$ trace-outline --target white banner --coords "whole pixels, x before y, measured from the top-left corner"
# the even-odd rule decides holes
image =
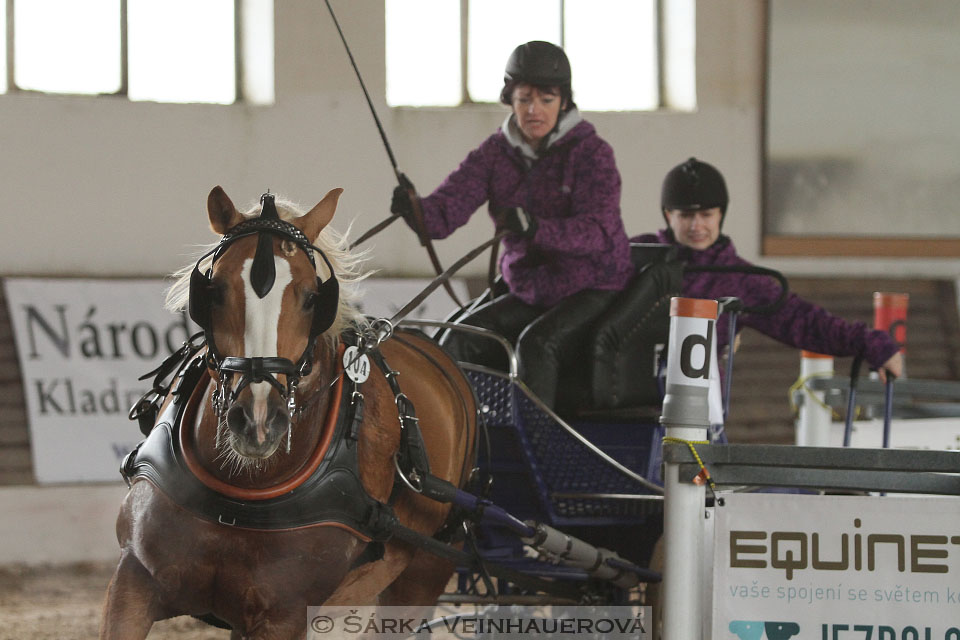
[[[716,508],[712,640],[809,640],[960,640],[960,499],[935,497],[918,498],[768,494],[726,494],[724,506]]]
[[[185,314],[169,314],[162,306],[168,283],[163,280],[10,278],[3,280],[23,378],[27,405],[34,469],[38,483],[120,481],[119,463],[142,437],[137,424],[126,419],[130,408],[151,385],[153,380],[138,381],[138,377],[155,367],[197,329]],[[363,310],[370,315],[389,317],[428,284],[430,279],[371,279],[363,282]],[[436,290],[410,317],[441,319],[456,307],[444,290]],[[468,297],[463,281],[453,283],[462,300]]]
[[[35,476],[40,483],[99,481],[119,481],[119,462],[142,437],[136,423],[127,419],[129,408],[152,385],[152,380],[139,382],[136,378],[155,367],[167,354],[179,347],[194,330],[184,315],[170,314],[162,307],[166,285],[162,279],[147,280],[6,278],[5,290],[20,362],[27,405]]]

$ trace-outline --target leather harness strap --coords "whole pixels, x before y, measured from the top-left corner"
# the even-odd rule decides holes
[[[393,214],[386,218],[369,229],[358,238],[350,244],[348,250],[351,251],[355,248],[387,227],[401,217],[397,214]]]
[[[408,188],[408,192],[412,205],[414,222],[416,226],[416,230],[420,243],[425,249],[437,276],[442,276],[444,269],[441,264],[434,248],[432,240],[426,230],[425,220],[421,203],[420,198],[412,188]],[[449,278],[445,278],[442,283],[448,294],[461,309],[464,305],[455,293],[449,282]]]
[[[466,264],[474,259],[489,247],[498,244],[510,231],[505,230],[499,232],[490,239],[473,249],[432,280],[430,284],[392,316],[387,322],[392,327],[396,325],[411,312],[415,309],[441,284],[449,285],[449,278]]]
[[[399,372],[391,369],[379,349],[370,353],[373,360],[383,373],[395,397],[401,428],[401,440],[397,458],[397,470],[406,484],[418,492],[422,492],[422,480],[430,471],[426,449],[413,403],[402,391],[397,378]]]
[[[184,447],[192,444],[181,436],[183,422],[192,418],[187,405],[198,403],[209,380],[202,355],[194,358],[187,367],[180,386],[182,390],[165,409],[149,436],[126,457],[121,467],[121,473],[129,484],[141,479],[149,480],[175,502],[201,518],[227,525],[256,530],[285,530],[316,526],[332,526],[346,529],[364,541],[389,539],[396,518],[391,508],[368,495],[360,480],[356,440],[344,436],[352,422],[350,398],[345,397],[347,385],[339,385],[340,401],[330,404],[347,408],[328,417],[327,429],[331,430],[325,450],[308,478],[298,477],[297,490],[281,492],[267,490],[256,495],[228,495],[211,486],[195,473],[195,466],[188,463]]]

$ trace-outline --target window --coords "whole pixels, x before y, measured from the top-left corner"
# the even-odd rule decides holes
[[[769,5],[765,131],[763,254],[781,256],[838,256],[942,258],[954,265],[960,253],[960,218],[955,211],[960,190],[955,171],[960,161],[960,131],[956,125],[956,106],[960,93],[956,70],[960,64],[960,5],[956,0],[859,0],[803,2],[773,0]]]
[[[0,47],[0,93],[6,93],[8,88],[7,43],[7,13],[6,6],[0,6],[0,44],[3,44]]]
[[[164,102],[194,102],[233,103],[236,98],[236,64],[234,0],[162,0],[127,0],[128,70],[128,95],[131,100],[150,100]]]
[[[13,56],[15,85],[22,89],[49,92],[72,93],[116,93],[121,85],[120,42],[120,4],[114,0],[96,0],[89,2],[70,2],[66,0],[20,0],[14,2],[13,29],[15,35]]]
[[[574,98],[580,108],[587,110],[652,110],[660,108],[691,110],[696,107],[694,66],[695,0],[471,0],[386,0],[386,41],[387,103],[392,106],[454,106],[466,103],[499,101],[504,65],[512,50],[519,44],[531,40],[545,40],[562,46],[572,61]],[[430,24],[430,38],[423,38],[423,25]]]
[[[273,103],[273,0],[66,0],[5,0],[2,59],[4,81],[0,90],[93,95],[124,95],[134,101],[232,103],[242,95],[255,103]],[[238,74],[238,42],[242,42],[243,55],[258,63]],[[13,47],[7,46],[7,38],[12,38]]]

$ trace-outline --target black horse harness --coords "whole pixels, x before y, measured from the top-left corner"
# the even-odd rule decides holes
[[[318,337],[331,327],[336,318],[339,298],[339,284],[331,264],[323,250],[315,246],[296,226],[279,218],[273,194],[267,193],[261,196],[261,216],[237,224],[226,232],[216,247],[199,258],[191,274],[188,309],[190,316],[202,330],[206,341],[208,367],[219,374],[218,387],[213,399],[214,408],[218,416],[223,415],[242,390],[251,383],[266,382],[277,389],[286,401],[291,421],[297,409],[296,389],[300,379],[310,373],[314,348]],[[249,357],[223,356],[217,347],[212,328],[212,308],[222,297],[222,292],[212,279],[213,266],[231,244],[242,238],[256,235],[259,239],[250,274],[250,285],[261,299],[272,289],[276,276],[273,246],[275,236],[292,242],[304,252],[316,271],[314,252],[319,253],[331,274],[325,282],[317,275],[317,290],[307,299],[313,313],[306,349],[296,363],[282,357]],[[236,389],[230,389],[230,374],[242,374]],[[203,260],[212,255],[210,263],[204,274],[199,266]],[[278,373],[286,376],[286,385],[281,384],[277,377]]]
[[[342,388],[331,444],[318,467],[296,490],[278,497],[261,500],[236,500],[205,485],[187,466],[178,434],[191,397],[204,379],[205,369],[219,377],[212,404],[219,419],[244,387],[254,382],[269,382],[286,398],[292,424],[297,413],[296,388],[300,379],[311,372],[316,341],[335,321],[339,299],[339,285],[328,257],[295,226],[279,218],[272,193],[261,196],[261,216],[237,224],[226,232],[218,245],[199,258],[190,276],[189,314],[201,328],[205,341],[195,344],[196,335],[141,380],[156,375],[153,388],[131,411],[130,418],[139,420],[141,431],[148,437],[122,461],[121,472],[129,484],[137,477],[148,478],[177,503],[205,519],[245,528],[277,530],[328,523],[339,523],[372,540],[385,540],[396,522],[390,507],[402,484],[420,492],[422,479],[429,476],[429,465],[413,406],[396,381],[396,372],[390,369],[372,338],[362,339],[359,333],[345,332],[340,338],[361,354],[367,351],[382,371],[396,399],[401,428],[401,446],[395,458],[397,474],[391,497],[386,505],[369,496],[360,481],[356,448],[359,428],[363,420],[363,397],[360,384],[353,376]],[[259,297],[267,296],[275,281],[273,238],[277,236],[295,243],[317,268],[313,252],[318,252],[332,275],[324,281],[317,277],[317,290],[309,300],[313,313],[306,349],[297,363],[281,357],[224,357],[215,344],[211,309],[222,293],[212,279],[213,264],[235,240],[257,234],[258,244],[250,274],[251,286]],[[228,377],[235,372],[243,376],[235,389],[230,389]],[[161,416],[158,410],[169,392],[173,399]],[[201,261],[213,255],[205,274],[200,269]],[[288,384],[282,385],[275,375],[285,374]],[[206,353],[200,354],[205,342]]]
[[[267,530],[282,530],[321,524],[340,524],[369,540],[382,541],[390,537],[396,521],[391,506],[400,485],[396,483],[390,499],[385,504],[369,496],[360,479],[357,451],[360,424],[363,420],[363,399],[360,385],[346,383],[339,385],[339,410],[328,449],[316,470],[291,492],[275,497],[259,500],[233,498],[208,486],[187,466],[179,434],[183,420],[194,418],[186,412],[192,394],[204,392],[199,386],[206,381],[206,356],[195,355],[183,364],[170,391],[173,399],[159,416],[148,436],[123,461],[120,472],[129,484],[138,478],[148,479],[175,502],[200,517],[213,522],[250,529]],[[401,456],[416,461],[414,475],[427,473],[418,428],[415,436],[409,433],[417,425],[406,420],[407,440],[416,441],[412,447],[401,442]]]

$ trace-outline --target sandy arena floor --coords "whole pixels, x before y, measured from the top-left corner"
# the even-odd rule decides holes
[[[95,640],[98,636],[102,605],[107,587],[115,566],[104,564],[75,564],[48,567],[0,566],[0,640]],[[217,629],[188,616],[154,623],[147,640],[229,640],[229,631]],[[435,637],[451,637],[439,632]]]
[[[0,640],[89,640],[97,638],[104,595],[114,568],[110,565],[84,564],[41,568],[0,567]],[[228,640],[230,632],[217,629],[188,617],[182,617],[156,623],[147,637],[152,640]]]

